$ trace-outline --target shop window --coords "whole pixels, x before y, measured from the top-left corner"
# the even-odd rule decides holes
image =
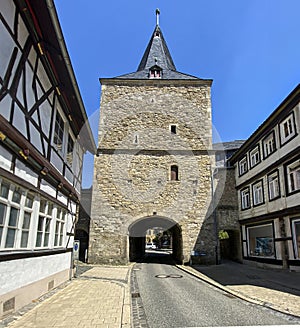
[[[264,157],[266,158],[271,155],[271,154],[275,152],[276,148],[275,136],[275,132],[273,130],[263,141],[263,147]]]
[[[178,181],[179,179],[178,170],[178,166],[176,165],[172,165],[171,168],[171,181]]]
[[[279,176],[278,171],[277,171],[273,173],[269,175],[268,175],[267,179],[268,183],[269,199],[270,201],[278,198],[279,196],[280,198],[280,191]]]
[[[241,206],[242,210],[244,210],[250,208],[250,188],[248,187],[240,191],[241,199]]]
[[[240,176],[244,174],[248,171],[247,159],[246,155],[242,160],[239,161],[239,172]]]
[[[261,257],[274,257],[275,253],[274,249],[274,237],[273,228],[272,223],[258,226],[248,227],[247,229],[248,247],[248,251],[250,256]]]
[[[295,255],[297,259],[300,259],[300,218],[299,218],[292,220],[293,234],[293,244],[294,242]]]
[[[288,193],[292,193],[300,191],[300,161],[298,158],[298,160],[286,166],[286,173],[287,185]]]
[[[255,166],[260,163],[260,153],[259,146],[256,146],[250,153],[250,163],[252,169]]]
[[[263,182],[261,179],[260,181],[252,185],[253,204],[255,206],[259,205],[264,203],[264,197],[263,186]]]
[[[296,135],[295,121],[294,117],[294,113],[292,112],[289,116],[280,123],[279,127],[280,133],[280,137],[281,145],[285,144],[287,142],[291,139]]]

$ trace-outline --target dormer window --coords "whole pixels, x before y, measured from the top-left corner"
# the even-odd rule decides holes
[[[156,66],[151,67],[149,71],[149,78],[161,78],[162,76],[162,70],[159,66],[155,65]]]

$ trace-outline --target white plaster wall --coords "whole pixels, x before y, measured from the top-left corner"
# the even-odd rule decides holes
[[[32,258],[0,262],[0,295],[5,294],[21,287],[48,277],[49,276],[70,268],[71,256],[71,252],[66,253]]]

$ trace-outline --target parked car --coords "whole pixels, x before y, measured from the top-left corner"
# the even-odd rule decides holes
[[[148,242],[150,243],[146,243],[146,249],[156,249],[157,248],[156,245],[152,242]]]

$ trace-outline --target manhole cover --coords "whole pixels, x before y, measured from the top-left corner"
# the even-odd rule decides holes
[[[158,278],[169,278],[169,275],[161,274],[159,274],[154,277]]]
[[[167,275],[163,274],[159,274],[154,277],[159,278],[180,278],[184,277],[182,275],[174,274]]]

